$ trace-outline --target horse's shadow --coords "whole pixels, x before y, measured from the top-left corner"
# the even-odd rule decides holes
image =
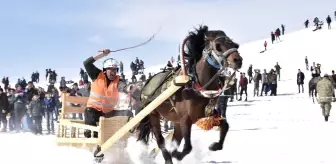
[[[268,128],[253,128],[239,129],[233,129],[229,131],[254,131],[260,130],[264,130],[268,129],[266,130],[275,129],[279,129],[276,127],[272,127]]]
[[[260,99],[257,99],[253,100],[249,100],[245,102],[251,102],[264,101],[272,101],[267,99],[262,100]]]
[[[246,107],[255,105],[256,104],[251,104],[246,103],[242,104],[232,104],[227,106],[230,107],[241,106],[245,106]]]
[[[217,164],[222,163],[225,164],[236,163],[238,162],[226,161],[205,161],[207,162],[202,162],[204,163]]]
[[[277,94],[277,96],[289,96],[296,95],[296,93],[279,93],[281,94]]]

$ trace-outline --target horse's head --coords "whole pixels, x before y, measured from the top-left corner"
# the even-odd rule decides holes
[[[222,63],[224,67],[229,67],[235,70],[239,70],[242,66],[242,62],[243,58],[240,55],[238,51],[239,45],[231,40],[223,31],[219,30],[216,31],[209,31],[205,33],[205,43],[206,41],[205,50],[209,52],[210,52],[211,58],[212,58],[219,63]]]

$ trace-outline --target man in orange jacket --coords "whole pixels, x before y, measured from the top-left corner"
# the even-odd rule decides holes
[[[90,125],[97,126],[97,122],[99,122],[99,117],[103,116],[108,118],[114,116],[113,111],[117,106],[119,102],[119,92],[127,93],[128,91],[126,81],[120,78],[117,74],[119,70],[118,66],[119,62],[115,59],[111,58],[106,59],[103,63],[103,70],[96,67],[93,63],[97,60],[106,56],[111,52],[109,49],[105,49],[101,51],[95,56],[91,57],[84,61],[84,66],[88,75],[92,80],[91,89],[89,99],[87,103],[87,107],[84,113],[85,120],[85,124]],[[87,130],[84,133],[85,137],[90,138],[91,136],[91,131]],[[93,137],[97,138],[99,133],[95,132]]]

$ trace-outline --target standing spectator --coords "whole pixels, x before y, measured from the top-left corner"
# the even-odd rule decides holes
[[[280,82],[280,72],[281,68],[279,64],[278,63],[277,61],[275,66],[274,66],[276,70],[276,74],[278,75],[278,79]]]
[[[8,113],[9,104],[7,95],[3,90],[1,87],[0,92],[0,127],[2,122],[3,128],[1,131],[2,132],[6,132],[7,126],[7,119],[6,117]]]
[[[281,23],[282,35],[284,35],[285,31],[285,26],[282,24]]]
[[[265,41],[264,44],[265,52],[267,49],[267,41]]]
[[[9,109],[10,116],[9,121],[9,130],[12,131],[15,129],[15,123],[14,119],[15,121],[14,108],[15,97],[14,94],[14,89],[9,89],[8,95]]]
[[[45,110],[46,115],[47,127],[48,133],[46,134],[52,134],[50,133],[54,134],[55,133],[54,126],[54,118],[53,116],[56,105],[55,101],[54,100],[51,95],[51,93],[47,92],[46,97],[44,100],[44,104],[46,108],[45,107],[46,111]]]
[[[328,17],[327,16],[326,21],[328,25],[328,29],[331,29],[331,25],[330,25],[332,21],[331,17],[330,16],[329,14]]]
[[[276,40],[277,40],[281,41],[279,35],[280,37],[280,30],[278,30],[279,28],[275,31],[275,36]]]
[[[313,21],[314,25],[314,26],[318,27],[319,21],[318,17],[315,17]]]
[[[309,20],[308,19],[304,22],[305,28],[308,28],[309,24]]]
[[[123,74],[124,70],[123,63],[121,60],[119,66],[120,64],[120,73]]]
[[[271,33],[271,37],[272,45],[274,43],[275,39],[275,35],[273,31]]]
[[[306,55],[305,60],[306,68],[307,72],[309,69],[309,65],[308,60]]]
[[[272,69],[271,70],[268,77],[269,77],[269,83],[271,91],[270,97],[271,96],[276,96],[277,94],[277,76],[276,72]]]
[[[264,73],[263,71],[261,82],[262,80],[262,87],[260,96],[263,96],[263,92],[265,92],[265,96],[267,96],[267,91],[266,90],[268,87],[269,80],[268,79],[268,75],[266,71],[266,69],[264,69]]]
[[[252,71],[253,67],[251,63],[250,65],[247,72],[248,76],[249,76],[248,83],[252,83],[251,82],[253,78],[252,79],[253,75],[252,76],[253,72]],[[244,75],[245,75],[245,74],[244,73]]]
[[[241,73],[239,84],[240,90],[240,99],[237,101],[242,101],[242,96],[244,91],[245,93],[245,97],[246,95],[245,101],[247,101],[247,90],[248,80],[245,75],[245,73]]]
[[[257,69],[255,70],[255,74],[253,78],[254,84],[254,97],[255,95],[259,96],[259,84],[262,78],[260,72],[260,71],[261,70]]]
[[[334,13],[335,19],[336,21],[336,10]]]
[[[305,77],[303,71],[302,73],[300,69],[298,69],[297,78],[298,92],[299,93],[301,93],[300,86],[302,89],[302,93],[304,93],[304,87],[303,84],[304,86],[304,81]]]
[[[39,95],[34,95],[32,101],[29,103],[28,108],[28,112],[32,119],[33,123],[33,128],[32,130],[34,134],[41,134],[42,136],[42,119],[45,114],[43,113],[45,112],[44,107],[43,101],[40,100]]]

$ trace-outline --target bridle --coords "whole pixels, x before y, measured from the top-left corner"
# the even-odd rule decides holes
[[[219,51],[215,51],[214,48],[217,40],[221,38],[228,38],[225,36],[218,36],[220,37],[216,37],[213,41],[207,40],[207,41],[210,46],[207,48],[203,50],[203,56],[205,56],[206,62],[212,66],[213,67],[217,69],[216,73],[206,84],[202,86],[200,85],[198,80],[196,80],[198,84],[196,85],[201,86],[195,90],[200,93],[203,97],[209,98],[213,98],[217,97],[221,94],[226,90],[230,88],[226,87],[228,86],[228,84],[235,76],[236,71],[233,72],[229,77],[228,82],[224,84],[223,88],[219,88],[218,90],[206,90],[207,87],[214,81],[218,78],[221,73],[227,69],[227,66],[226,66],[221,63],[228,63],[227,59],[231,53],[235,52],[239,52],[237,48],[231,48],[221,53]],[[198,77],[196,73],[196,78],[198,79]],[[228,65],[230,64],[229,62]]]

